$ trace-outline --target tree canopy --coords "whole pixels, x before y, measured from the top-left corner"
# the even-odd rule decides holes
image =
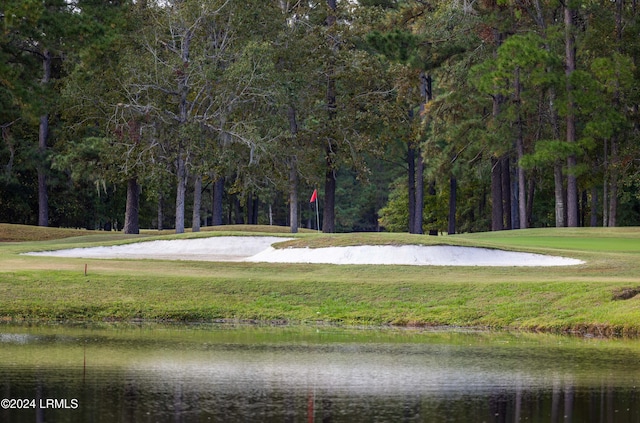
[[[323,231],[358,231],[463,232],[549,226],[612,226],[640,224],[640,49],[638,9],[635,2],[479,1],[357,0],[276,1],[196,0],[144,1],[50,0],[42,1],[6,0],[0,7],[0,222],[107,229],[135,233],[141,228],[175,228],[176,232],[225,223],[262,223],[316,228],[315,205],[308,202],[314,189],[318,190]]]

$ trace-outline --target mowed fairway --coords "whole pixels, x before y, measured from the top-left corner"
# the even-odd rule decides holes
[[[234,263],[155,260],[110,260],[21,256],[23,252],[86,246],[110,245],[144,239],[167,239],[222,235],[289,235],[285,228],[255,227],[220,227],[197,234],[169,235],[150,232],[137,236],[101,232],[71,231],[0,224],[0,288],[0,315],[5,319],[64,320],[130,320],[135,319],[197,321],[226,320],[301,323],[339,323],[349,325],[435,325],[588,332],[597,335],[640,334],[640,274],[640,228],[537,229],[435,237],[384,233],[336,234],[303,233],[285,244],[312,247],[390,244],[439,244],[486,247],[547,254],[585,260],[585,265],[561,267],[460,267]]]

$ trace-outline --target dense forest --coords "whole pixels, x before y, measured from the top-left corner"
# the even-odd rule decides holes
[[[185,230],[185,221],[196,232],[201,226],[235,223],[288,225],[294,233],[301,227],[316,228],[316,205],[309,200],[316,188],[323,232],[361,231],[464,232],[551,226],[613,226],[640,225],[640,24],[637,0],[242,0],[3,0],[0,10],[0,222],[138,232],[140,228]]]

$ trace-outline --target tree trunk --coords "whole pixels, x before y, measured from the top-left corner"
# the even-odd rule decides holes
[[[162,195],[159,195],[159,196],[157,204],[157,228],[159,231],[163,230],[164,212],[164,199]]]
[[[533,203],[535,192],[535,180],[532,178],[530,178],[528,184],[528,189],[526,213],[526,223],[528,228],[532,220],[533,210]]]
[[[259,220],[260,201],[259,196],[255,195],[253,203],[253,208],[252,212],[253,214],[252,218],[253,224],[257,225]]]
[[[187,183],[187,171],[188,149],[187,144],[184,139],[180,138],[178,144],[177,169],[177,183],[175,229],[176,233],[184,233],[185,229],[185,202]],[[180,72],[177,79],[178,85],[179,105],[179,126],[180,128],[187,124],[188,120],[188,96],[190,91],[188,74],[185,72]],[[183,67],[186,70],[189,64],[190,48],[190,43],[194,33],[192,28],[186,30],[180,39],[181,56]],[[183,137],[180,133],[178,136]]]
[[[414,221],[413,234],[422,234],[423,230],[422,226],[423,222],[424,198],[424,162],[421,151],[418,147],[416,151],[417,155],[417,159],[415,181],[415,196]]]
[[[415,153],[417,157],[417,161],[415,169],[415,207],[413,211],[414,215],[413,220],[412,233],[417,234],[423,234],[423,228],[424,194],[424,160],[419,144],[415,149]],[[420,96],[421,98],[420,111],[421,116],[425,109],[425,104],[433,99],[432,88],[432,77],[424,72],[420,72],[419,76]]]
[[[615,138],[612,138],[611,143],[611,161],[613,165],[610,172],[610,181],[609,202],[608,223],[608,227],[616,227],[617,225],[618,187],[618,173],[616,164],[618,159],[618,147]]]
[[[457,186],[457,180],[452,174],[450,177],[450,190],[449,207],[448,230],[448,234],[452,235],[456,233],[456,208]]]
[[[567,214],[566,207],[566,194],[564,186],[563,164],[561,160],[556,160],[553,165],[554,167],[554,185],[555,207],[555,223],[556,227],[565,227]],[[550,91],[549,107],[549,111],[554,140],[560,140],[559,117],[555,107],[555,100],[556,96],[555,91],[552,87]]]
[[[608,191],[609,178],[608,173],[608,161],[607,157],[608,153],[607,148],[607,142],[605,138],[604,151],[604,165],[603,194],[602,200],[603,204],[602,206],[603,210],[603,219],[602,226],[605,227],[608,225],[609,218],[608,217],[609,210],[608,203],[609,192]]]
[[[503,228],[508,230],[512,229],[512,211],[511,178],[511,168],[509,156],[505,156],[500,159],[501,165],[500,164],[501,172],[501,184],[502,202],[504,223],[503,224]]]
[[[298,214],[299,214],[298,207],[298,176],[297,165],[295,155],[289,159],[289,217],[290,233],[297,233],[299,229]],[[294,107],[290,106],[289,105],[287,113],[292,137],[297,138],[298,126],[297,122],[296,111]]]
[[[492,210],[492,231],[504,230],[504,213],[503,196],[506,194],[502,192],[502,165],[501,158],[495,157],[491,157],[491,188]],[[492,115],[494,122],[498,118],[500,111],[500,107],[503,101],[503,96],[500,94],[494,94],[492,97]],[[497,45],[500,46],[503,41],[504,35],[496,30],[494,35]]]
[[[618,166],[618,148],[617,135],[614,135],[611,140],[611,161],[613,165],[610,174],[610,189],[609,214],[608,227],[617,227],[618,188],[618,179],[619,175]],[[622,47],[623,43],[623,18],[624,0],[616,0],[616,52],[623,55]],[[616,69],[616,89],[614,95],[614,105],[618,110],[620,107],[620,74],[619,69]],[[635,12],[635,1],[633,7]]]
[[[520,229],[520,204],[519,200],[520,198],[519,189],[517,169],[517,165],[511,168],[511,192],[512,196],[511,201],[511,229]]]
[[[590,210],[591,208],[590,219],[590,226],[595,228],[598,224],[597,216],[598,198],[598,191],[596,187],[594,186],[591,190],[591,203]]]
[[[336,173],[334,156],[337,148],[332,137],[334,135],[329,135],[327,140],[326,157],[325,188],[325,198],[323,214],[323,227],[322,229],[324,233],[331,233],[335,232],[335,196],[336,184],[335,171]],[[326,99],[328,118],[330,122],[334,120],[337,111],[336,98],[335,67],[335,60],[333,56],[330,56],[327,68],[327,88]],[[329,9],[326,22],[329,29],[335,26],[337,18],[336,14],[337,6],[336,0],[327,0],[327,5]],[[331,48],[334,52],[338,49],[337,40],[330,38]],[[331,133],[333,128],[328,128]]]
[[[248,193],[246,199],[246,223],[250,225],[254,224],[253,219],[253,208],[254,206],[253,195],[252,193]]]
[[[565,29],[566,79],[566,87],[568,99],[566,125],[566,139],[568,143],[575,144],[576,138],[575,115],[575,107],[572,94],[573,88],[570,79],[576,68],[575,55],[575,41],[573,19],[573,10],[569,8],[568,3],[565,3],[564,14]],[[571,154],[567,160],[568,173],[567,180],[567,225],[570,227],[577,227],[579,215],[578,204],[578,194],[577,177],[575,173],[577,162],[576,154]]]
[[[192,223],[192,232],[199,232],[201,228],[200,229],[201,219],[201,214],[200,212],[201,208],[202,190],[202,175],[197,175],[194,180],[194,196],[193,200]]]
[[[258,221],[259,207],[259,198],[252,193],[247,196],[247,223],[251,225],[256,225]]]
[[[487,198],[486,187],[483,186],[481,195],[480,200],[478,203],[478,216],[484,216],[486,211],[487,202]]]
[[[323,213],[323,218],[322,231],[325,233],[331,233],[335,232],[335,201],[336,179],[332,169],[328,168],[325,175],[325,189]]]
[[[49,215],[47,184],[46,171],[47,173],[46,158],[46,153],[49,134],[49,115],[46,113],[40,116],[39,130],[38,151],[40,156],[40,160],[37,167],[38,183],[38,225],[45,227],[49,225]],[[42,55],[43,65],[43,77],[41,83],[45,86],[51,81],[51,69],[52,59],[49,51],[45,50]]]
[[[567,177],[567,227],[578,227],[579,225],[578,191],[577,178],[574,173],[569,173]],[[568,167],[568,171],[571,172],[576,168],[578,162],[574,154],[567,159]]]
[[[503,225],[504,220],[502,198],[502,175],[501,162],[499,159],[492,157],[491,162],[491,182],[492,220],[491,231],[497,231],[505,229]]]
[[[48,227],[48,194],[47,189],[46,164],[46,146],[48,135],[48,115],[44,115],[40,117],[39,138],[39,144],[40,162],[37,167],[38,187],[38,226]]]
[[[242,205],[240,199],[237,195],[233,195],[233,205],[235,218],[234,223],[237,224],[243,224],[245,223],[243,210],[242,209]]]
[[[212,226],[219,226],[223,224],[223,203],[224,181],[224,177],[219,177],[214,184],[213,196],[212,213]]]
[[[187,179],[185,161],[180,155],[177,160],[177,180],[176,203],[175,230],[177,234],[185,233],[185,203]]]
[[[291,233],[297,233],[299,228],[298,219],[298,177],[297,168],[294,161],[291,160],[289,168],[289,211],[290,229]]]
[[[563,179],[562,164],[559,160],[554,163],[554,184],[555,206],[555,221],[556,227],[562,227],[566,226],[566,220],[567,213],[565,199],[566,198]],[[555,107],[556,92],[552,86],[549,92],[549,112],[554,140],[560,140],[560,131],[558,121],[558,114]],[[546,33],[547,27],[539,0],[537,0],[533,3],[536,10],[536,20],[541,29]],[[535,184],[531,183],[529,187],[530,198],[529,199],[527,215],[528,215],[527,224],[531,221],[532,216],[533,202],[532,198],[534,193],[532,188]],[[565,25],[566,33],[565,42],[571,40],[573,28],[568,30],[566,18],[572,16],[566,14],[567,10],[565,7]],[[551,51],[550,43],[545,43],[545,50]],[[570,68],[566,68],[567,73]],[[567,50],[569,46],[566,44]],[[567,85],[569,80],[567,77]],[[575,67],[575,60],[573,64]]]
[[[431,180],[428,185],[428,187],[427,192],[429,196],[431,196],[435,197],[437,193],[436,188],[436,182],[435,180]],[[428,234],[431,235],[437,236],[438,234],[438,228],[430,228]],[[429,223],[434,223],[432,222],[426,222]]]
[[[139,186],[135,177],[133,177],[128,179],[127,187],[126,208],[123,232],[126,234],[139,234],[139,197],[140,191]]]
[[[580,204],[581,202],[580,213],[580,225],[581,227],[585,227],[587,226],[586,215],[589,201],[588,200],[588,195],[587,190],[583,190],[581,193],[581,199]]]
[[[566,227],[565,217],[566,213],[565,211],[564,194],[564,190],[562,168],[562,164],[560,161],[556,161],[554,165],[554,181],[555,203],[555,217],[556,227]]]
[[[268,214],[269,218],[269,225],[272,226],[273,224],[273,212],[272,205],[273,204],[269,203],[269,210]]]
[[[514,80],[515,92],[515,99],[518,109],[517,136],[516,143],[517,165],[518,200],[519,229],[525,229],[529,226],[526,217],[526,188],[525,171],[521,164],[521,162],[524,157],[524,150],[523,123],[520,113],[520,95],[521,89],[519,68],[516,68]]]
[[[408,205],[408,227],[409,233],[414,233],[416,212],[415,214],[416,197],[415,174],[415,151],[410,142],[407,151],[407,171]]]

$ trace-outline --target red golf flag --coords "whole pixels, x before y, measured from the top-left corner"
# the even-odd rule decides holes
[[[314,189],[313,193],[310,200],[310,203],[312,203],[316,201],[317,201],[317,189]]]

